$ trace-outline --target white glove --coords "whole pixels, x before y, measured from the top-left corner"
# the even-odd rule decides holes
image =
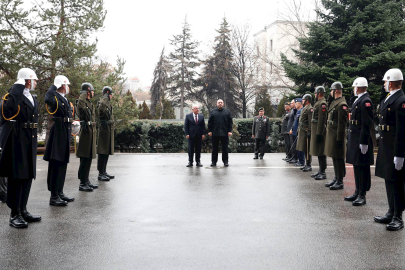
[[[360,144],[360,149],[362,154],[366,154],[368,150],[368,145],[366,145]]]
[[[400,170],[403,168],[404,160],[404,158],[402,157],[394,157],[394,159],[395,169],[399,171]]]
[[[14,83],[17,84],[25,85],[25,79],[19,79]]]

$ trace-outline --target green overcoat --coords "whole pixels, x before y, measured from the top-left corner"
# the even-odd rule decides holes
[[[308,136],[311,136],[311,127],[310,125],[312,117],[312,105],[310,104],[306,106],[305,106],[302,111],[299,120],[298,132],[297,145],[296,150],[301,151],[307,153],[310,142]]]
[[[310,147],[310,155],[317,156],[323,156],[324,154],[325,144],[326,132],[327,118],[328,112],[326,99],[322,98],[314,104],[312,117],[311,124],[311,131],[312,131]],[[317,135],[322,136],[322,141],[317,141]]]
[[[108,97],[104,97],[100,99],[98,104],[98,108],[97,112],[100,120],[97,150],[97,154],[110,155],[114,155],[114,124],[113,109],[111,105],[110,101]]]
[[[326,136],[325,149],[325,155],[329,157],[336,158],[344,159],[346,155],[346,129],[348,121],[348,106],[344,97],[339,98],[334,100],[330,105],[328,111],[328,116]],[[343,147],[341,148],[338,147],[338,141],[343,141]]]
[[[77,154],[76,152],[77,157],[92,158],[96,158],[96,136],[95,113],[95,108],[91,102],[86,98],[87,94],[83,92],[77,101],[77,113],[80,119],[81,129],[79,135],[79,143],[77,149]]]

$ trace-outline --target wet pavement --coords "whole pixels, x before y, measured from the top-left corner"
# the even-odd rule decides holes
[[[386,213],[387,207],[384,181],[373,176],[371,190],[367,195],[367,205],[355,208],[348,202],[342,201],[344,196],[352,194],[354,190],[353,170],[348,166],[344,190],[331,191],[323,186],[332,176],[331,160],[328,158],[328,180],[316,181],[310,177],[310,172],[305,173],[281,160],[284,154],[266,154],[264,160],[252,160],[252,154],[230,154],[230,167],[210,168],[210,154],[202,154],[203,168],[186,168],[187,154],[118,154],[110,157],[108,172],[117,178],[108,182],[99,182],[100,188],[91,193],[79,192],[77,176],[79,160],[73,156],[69,165],[65,189],[65,193],[77,199],[66,207],[49,206],[49,193],[46,186],[47,163],[38,156],[38,179],[34,181],[28,206],[30,213],[42,215],[43,220],[20,231],[8,226],[9,210],[5,204],[0,204],[0,269],[271,269],[405,269],[405,230],[397,232],[388,232],[383,225],[373,222],[373,216]],[[94,159],[91,174],[93,180],[97,178],[96,163]],[[318,169],[315,157],[314,170]]]

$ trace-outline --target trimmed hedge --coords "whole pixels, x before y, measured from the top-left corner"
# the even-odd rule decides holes
[[[115,135],[115,149],[124,152],[139,152],[150,153],[163,152],[168,153],[187,152],[187,140],[184,134],[184,122],[137,120],[131,123],[130,126]],[[230,138],[229,147],[230,152],[239,153],[249,153],[253,152],[254,144],[254,139],[252,139],[252,129],[253,117],[246,119],[234,119],[233,134]],[[274,119],[270,118],[271,134],[266,147],[266,152],[278,152],[284,144],[280,131],[281,119]],[[212,146],[208,134],[202,144],[202,152],[211,152]],[[277,131],[273,132],[274,127]]]

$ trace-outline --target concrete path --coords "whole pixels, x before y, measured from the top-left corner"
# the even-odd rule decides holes
[[[284,154],[266,154],[264,160],[252,160],[253,154],[230,154],[230,167],[209,168],[210,154],[202,154],[203,168],[186,168],[187,154],[118,154],[110,158],[108,173],[116,175],[116,179],[100,183],[99,189],[92,193],[79,192],[77,179],[78,159],[73,157],[68,169],[65,193],[75,197],[76,201],[63,208],[49,206],[49,193],[46,186],[47,163],[38,156],[38,179],[34,182],[28,206],[29,212],[42,215],[43,220],[24,230],[17,230],[8,226],[9,210],[5,204],[0,204],[0,269],[271,269],[405,269],[405,230],[397,232],[388,232],[383,225],[373,222],[373,215],[386,213],[387,207],[384,180],[372,177],[372,187],[367,196],[367,206],[355,207],[342,199],[354,191],[353,169],[348,167],[344,191],[331,191],[323,186],[332,176],[331,160],[328,159],[328,180],[318,181],[281,160]],[[96,163],[94,159],[90,177],[96,182]]]

